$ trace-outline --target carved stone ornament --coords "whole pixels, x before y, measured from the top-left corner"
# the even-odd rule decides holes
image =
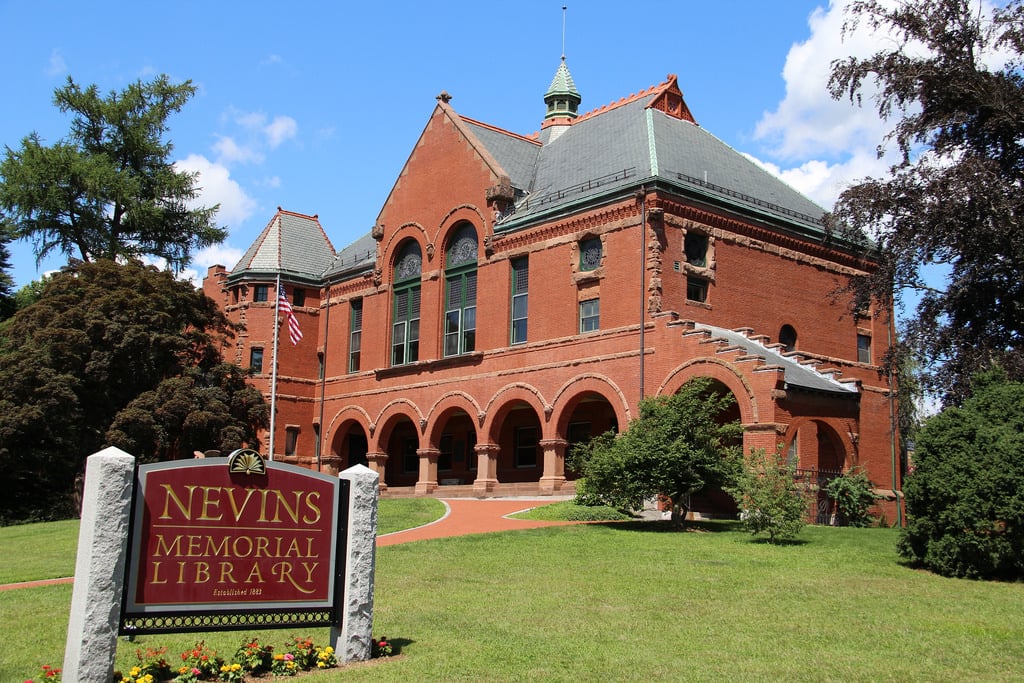
[[[379,241],[383,239],[384,235],[385,226],[381,223],[376,223],[373,227],[371,231],[371,235],[374,240]]]

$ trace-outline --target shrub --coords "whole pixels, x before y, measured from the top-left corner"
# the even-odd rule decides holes
[[[880,498],[873,491],[873,486],[867,476],[861,468],[852,468],[845,473],[829,482],[826,488],[827,495],[836,501],[837,510],[840,524],[855,527],[863,527],[870,526],[872,519],[869,513],[869,508]]]
[[[913,470],[904,483],[908,520],[898,545],[898,551],[907,560],[944,576],[1012,580],[1024,578],[1024,384],[1007,382],[999,371],[991,371],[975,380],[974,394],[959,407],[949,407],[927,421],[918,435]]]
[[[765,449],[758,449],[751,452],[734,485],[725,489],[733,497],[741,511],[741,518],[745,528],[755,535],[761,533],[767,534],[769,543],[792,539],[803,529],[807,506],[802,496],[802,490],[795,481],[793,466],[788,463],[785,455],[780,452],[769,454]]]

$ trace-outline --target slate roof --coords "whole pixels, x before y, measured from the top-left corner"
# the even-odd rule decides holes
[[[676,83],[673,76],[667,82],[579,117],[551,142],[542,146],[523,142],[524,137],[477,124],[470,124],[482,143],[509,174],[515,188],[525,194],[513,213],[496,226],[496,232],[510,231],[532,224],[553,212],[563,211],[575,204],[656,182],[696,197],[730,205],[732,209],[777,222],[781,220],[804,232],[823,233],[820,222],[825,210],[690,120],[675,117],[651,106],[654,100]]]
[[[330,280],[359,273],[373,268],[376,258],[376,241],[372,238],[372,234],[368,232],[351,244],[340,251],[330,265],[323,274],[324,278]]]
[[[761,357],[768,366],[781,366],[784,370],[787,388],[791,387],[818,392],[823,392],[851,396],[859,396],[859,391],[855,383],[837,381],[832,374],[818,372],[813,366],[804,364],[799,361],[799,354],[782,354],[775,348],[766,346],[738,332],[704,324],[696,324],[694,329],[709,332],[713,337],[722,339],[730,346],[742,348],[748,355]]]
[[[279,207],[275,215],[231,271],[228,277],[229,281],[249,276],[282,275],[292,280],[303,280],[318,284],[325,269],[331,264],[335,257],[334,249],[317,217],[286,211]]]

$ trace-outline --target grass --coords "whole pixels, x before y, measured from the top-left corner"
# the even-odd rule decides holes
[[[776,547],[756,540],[729,523],[708,524],[691,533],[672,532],[660,521],[556,527],[395,545],[378,549],[375,606],[375,635],[387,635],[403,656],[371,666],[317,674],[313,681],[520,680],[839,681],[1014,681],[1024,676],[1024,585],[944,579],[900,565],[894,551],[897,530],[806,528],[796,543]],[[24,680],[44,663],[60,664],[70,591],[69,585],[0,592],[4,638],[0,643],[0,682]],[[229,656],[250,632],[145,637],[119,644],[118,666],[134,665],[136,648],[167,646],[172,657],[200,639]],[[311,635],[319,644],[327,641],[326,629],[300,633],[256,632],[263,643],[282,643],[289,635]]]
[[[550,504],[542,505],[512,516],[519,519],[525,519],[547,521],[625,521],[633,518],[608,506],[588,506],[578,505],[570,499]]]

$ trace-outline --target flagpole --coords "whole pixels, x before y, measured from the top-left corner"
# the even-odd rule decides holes
[[[278,354],[279,328],[278,320],[280,305],[280,273],[278,273],[274,293],[275,304],[273,325],[274,329],[272,361],[271,396],[269,446],[269,460],[274,460],[274,445],[276,413],[277,356]]]

